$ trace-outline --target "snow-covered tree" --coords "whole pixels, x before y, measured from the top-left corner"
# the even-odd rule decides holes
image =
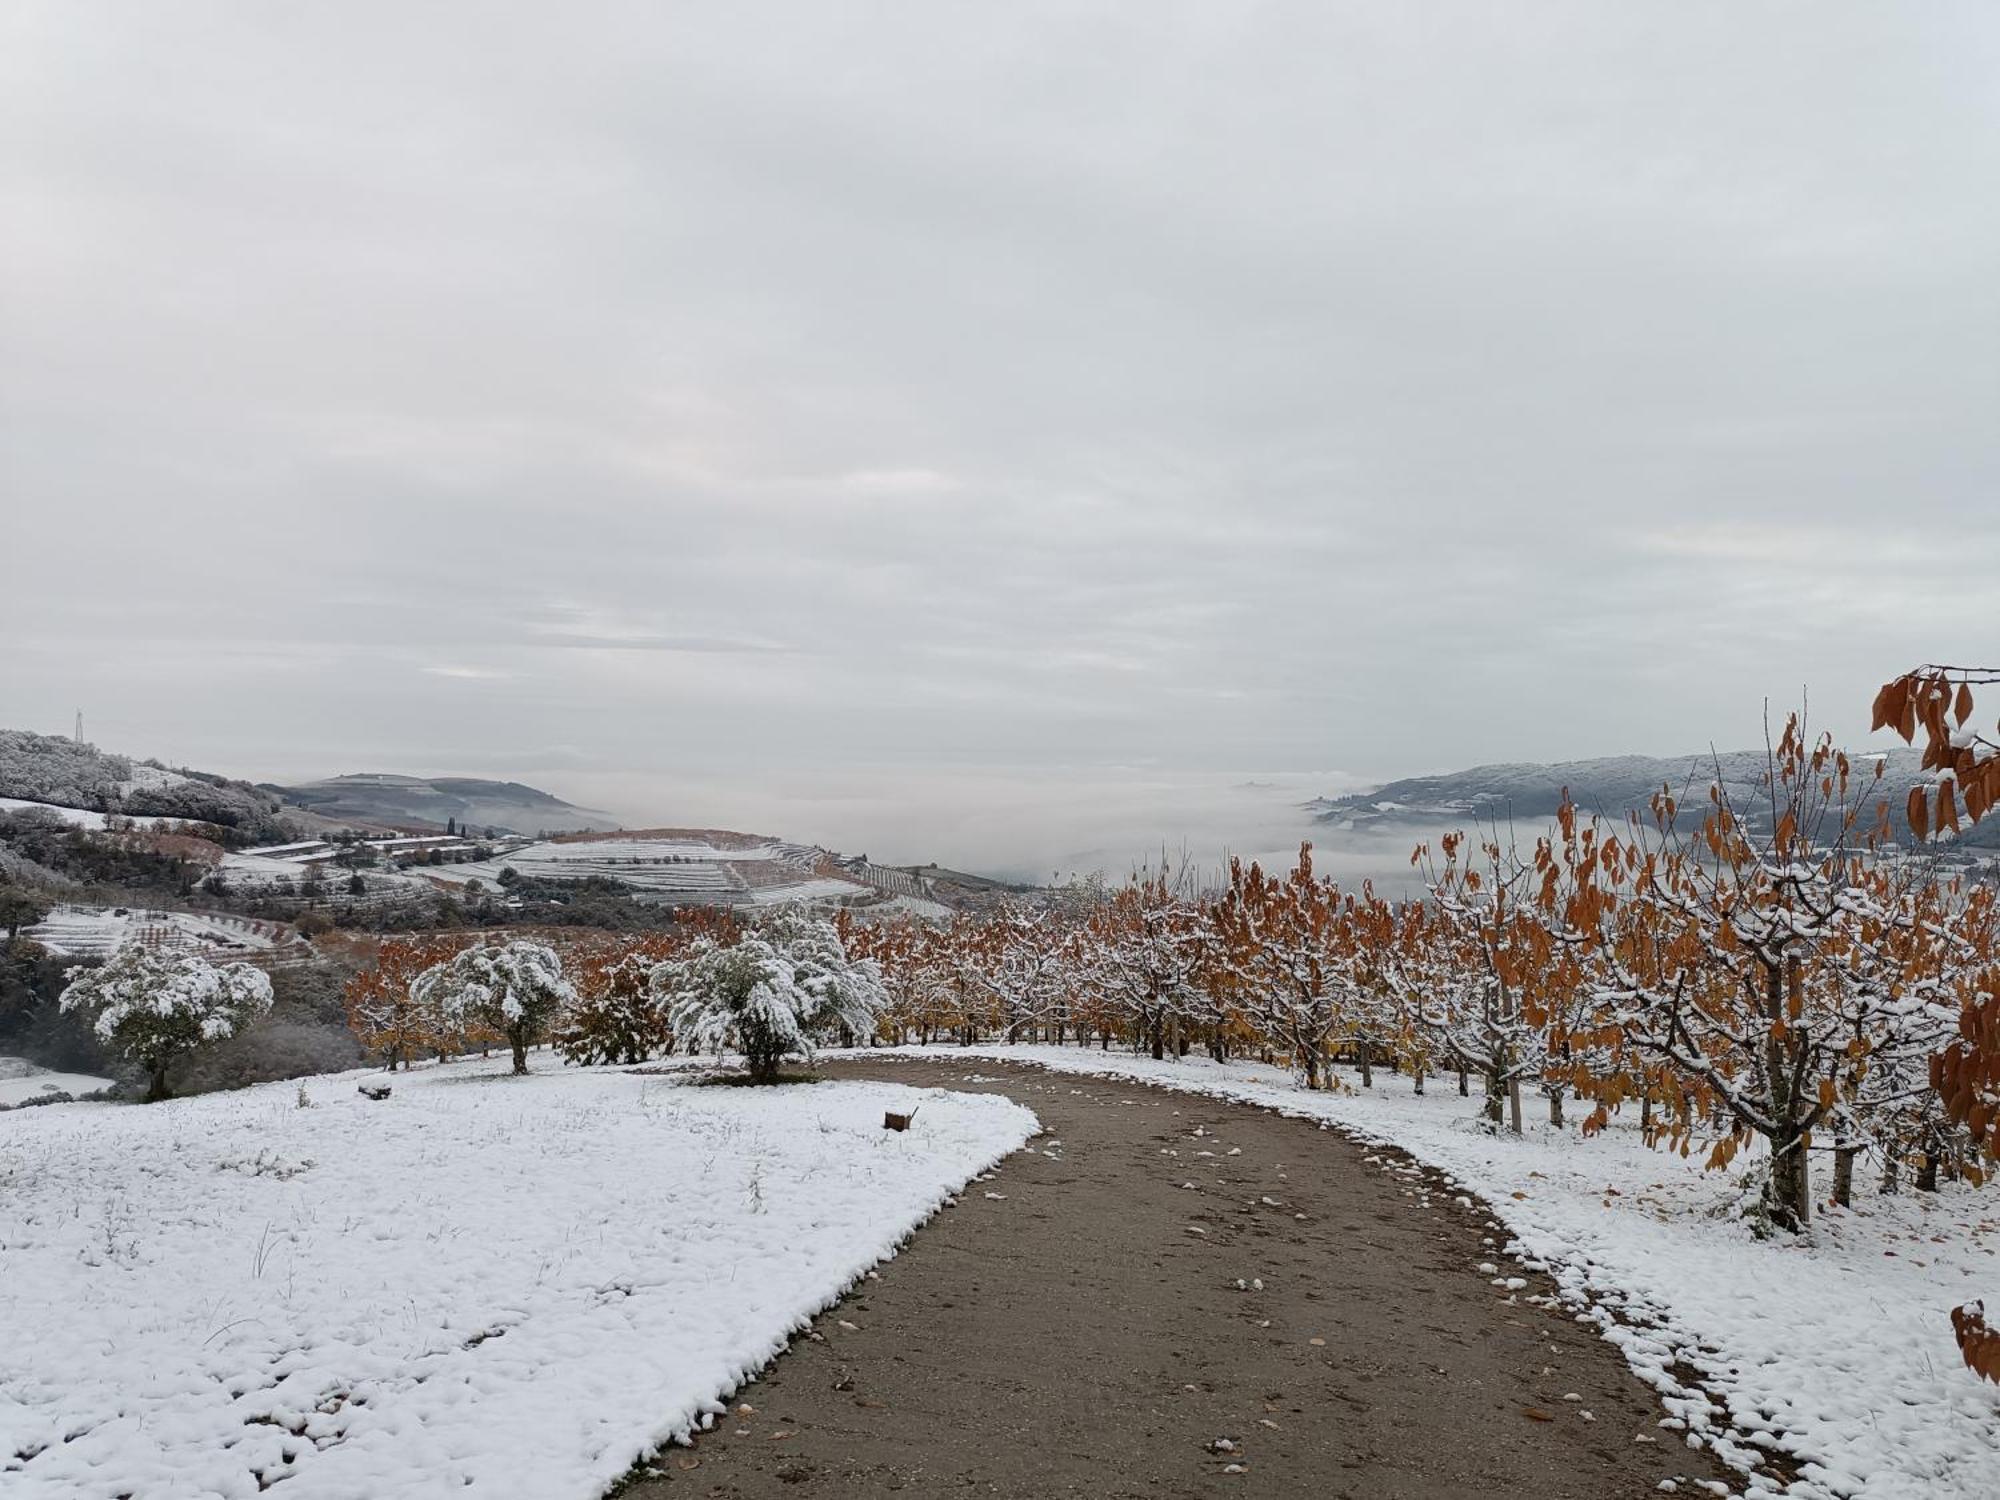
[[[576,1001],[576,991],[566,975],[560,956],[544,943],[516,939],[500,945],[471,947],[421,973],[411,986],[411,993],[420,1004],[433,1007],[448,1024],[461,1028],[468,1024],[488,1026],[505,1038],[511,1048],[515,1075],[527,1073],[526,1050],[544,1037],[561,1012]]]
[[[1210,1055],[1221,1057],[1223,1045],[1223,1017],[1205,1007],[1200,982],[1210,956],[1207,925],[1199,904],[1193,899],[1186,867],[1171,874],[1163,861],[1159,871],[1146,871],[1110,896],[1093,914],[1076,950],[1076,965],[1089,990],[1109,1002],[1110,1012],[1126,1024],[1135,1046],[1149,1047],[1154,1059],[1166,1056],[1170,1029],[1178,1031],[1180,1022],[1208,1021]]]
[[[1711,1166],[1725,1167],[1740,1147],[1760,1137],[1771,1152],[1765,1202],[1773,1225],[1795,1231],[1809,1226],[1812,1201],[1808,1152],[1816,1132],[1854,1120],[1872,1056],[1891,1058],[1932,1033],[1936,1020],[1926,1002],[1941,955],[1936,889],[1920,865],[1871,862],[1857,828],[1880,772],[1863,779],[1826,736],[1809,742],[1800,716],[1792,715],[1771,752],[1762,795],[1773,822],[1762,832],[1740,812],[1717,778],[1697,832],[1684,832],[1676,800],[1665,790],[1655,798],[1653,832],[1635,818],[1631,838],[1572,868],[1577,876],[1560,927],[1587,940],[1601,1025],[1616,1038],[1612,1052],[1666,1069],[1669,1141],[1683,1147],[1696,1134],[1720,1133],[1710,1152]]]
[[[850,959],[832,923],[794,911],[779,913],[729,947],[701,938],[686,956],[660,964],[651,972],[650,989],[663,1008],[674,1038],[687,1048],[720,1051],[732,1043],[743,1053],[753,1082],[775,1082],[785,1057],[810,1058],[815,1045],[845,1033],[853,1039],[870,1037],[888,999],[874,961]]]
[[[993,1021],[1009,1044],[1033,1037],[1038,1028],[1061,1020],[1068,989],[1063,969],[1064,949],[1073,927],[1063,911],[1047,904],[1011,899],[985,922],[969,973],[988,998]]]
[[[212,965],[198,956],[135,945],[122,948],[111,960],[94,969],[73,969],[59,1004],[63,1011],[93,1010],[95,1034],[147,1071],[149,1101],[169,1098],[168,1068],[205,1044],[229,1038],[269,1010],[273,992],[268,974],[247,964]]]

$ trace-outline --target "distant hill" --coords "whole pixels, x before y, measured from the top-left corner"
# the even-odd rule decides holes
[[[1652,794],[1665,785],[1705,803],[1709,783],[1720,780],[1739,812],[1754,825],[1768,804],[1761,796],[1767,755],[1761,750],[1664,757],[1633,755],[1554,763],[1508,763],[1484,765],[1441,775],[1405,778],[1362,793],[1312,803],[1316,820],[1338,830],[1391,832],[1460,820],[1469,825],[1493,819],[1539,822],[1555,813],[1565,787],[1580,809],[1620,821],[1628,811],[1644,811]],[[1887,795],[1897,837],[1908,837],[1901,811],[1909,788],[1922,777],[1919,751],[1899,748],[1882,755],[1886,769],[1877,796]],[[1969,850],[2000,848],[2000,817],[1967,830],[1958,843]],[[1867,791],[1876,752],[1854,758],[1857,789]]]
[[[607,831],[620,826],[612,815],[574,806],[546,792],[518,783],[454,777],[424,778],[380,773],[340,776],[292,787],[246,782],[186,768],[173,769],[63,737],[0,728],[0,797],[137,818],[188,818],[235,830],[251,843],[317,835],[347,825],[394,830],[443,831],[449,820],[464,826],[532,836],[546,832]]]
[[[191,770],[171,770],[155,762],[136,761],[66,737],[42,735],[29,731],[0,729],[0,796],[128,817],[193,819],[240,832],[247,839],[285,837],[292,829],[278,794],[245,782]]]
[[[531,835],[575,831],[606,831],[618,828],[618,820],[603,812],[576,807],[546,792],[520,783],[456,777],[423,778],[383,773],[363,773],[334,777],[300,785],[269,788],[291,804],[323,818],[409,828],[444,830],[448,822],[475,829]]]

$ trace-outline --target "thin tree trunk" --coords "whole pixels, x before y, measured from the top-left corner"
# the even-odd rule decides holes
[[[1836,1147],[1835,1156],[1833,1199],[1842,1208],[1851,1208],[1854,1159],[1858,1153],[1858,1148],[1850,1146]]]
[[[1801,1138],[1794,1136],[1789,1141],[1773,1142],[1772,1176],[1769,1201],[1773,1219],[1780,1227],[1801,1234],[1810,1226],[1811,1212],[1809,1163]]]

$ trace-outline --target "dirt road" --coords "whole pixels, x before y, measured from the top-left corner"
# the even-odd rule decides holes
[[[1364,1159],[1376,1153],[1307,1123],[1240,1106],[1139,1087],[972,1061],[829,1065],[826,1073],[1009,1094],[1036,1111],[1047,1133],[964,1194],[735,1400],[746,1404],[624,1497],[860,1497],[880,1494],[1135,1497],[1532,1497],[1536,1500],[1611,1500],[1654,1495],[1663,1478],[1715,1479],[1720,1471],[1657,1425],[1659,1405],[1595,1333],[1525,1299],[1553,1291],[1546,1279],[1505,1263],[1487,1213]],[[1492,1286],[1495,1275],[1524,1277],[1519,1289]]]

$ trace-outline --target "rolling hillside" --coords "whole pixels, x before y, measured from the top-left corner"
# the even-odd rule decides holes
[[[1767,759],[1763,750],[1665,757],[1634,755],[1554,763],[1498,763],[1445,774],[1401,779],[1369,791],[1315,802],[1313,808],[1317,821],[1337,831],[1362,833],[1433,827],[1454,820],[1483,823],[1490,819],[1538,822],[1554,814],[1565,788],[1581,810],[1617,820],[1629,811],[1644,810],[1652,794],[1664,785],[1705,798],[1709,783],[1719,781],[1745,819],[1755,824],[1764,803],[1760,783]],[[1901,811],[1908,789],[1921,777],[1918,751],[1898,748],[1883,755],[1885,770],[1879,793],[1868,789],[1870,755],[1855,759],[1857,789],[1873,797],[1887,795],[1897,836],[1908,837]],[[1970,851],[2000,848],[2000,820],[1967,829],[1958,846]]]
[[[335,822],[346,821],[404,829],[444,829],[449,822],[476,830],[529,835],[563,832],[613,830],[620,825],[610,814],[574,806],[548,793],[519,783],[456,777],[424,778],[384,773],[342,775],[300,785],[268,788],[289,804]]]

